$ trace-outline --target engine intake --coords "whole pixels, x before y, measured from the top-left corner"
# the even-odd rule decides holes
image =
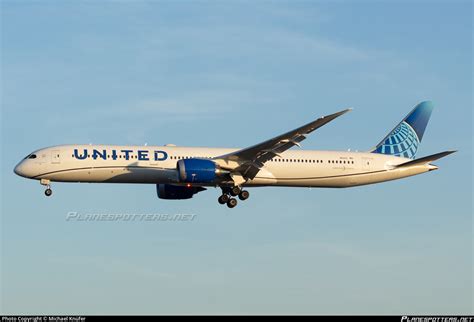
[[[182,159],[177,162],[177,167],[179,179],[180,182],[189,183],[214,183],[218,175],[222,173],[220,169],[216,163],[210,160],[202,159]]]

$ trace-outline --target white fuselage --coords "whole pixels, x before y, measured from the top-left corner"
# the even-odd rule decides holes
[[[186,158],[212,158],[230,153],[239,149],[162,146],[123,146],[101,145],[63,145],[38,150],[34,152],[36,158],[26,158],[15,167],[16,174],[33,179],[64,182],[99,182],[122,183],[174,184],[179,184],[176,166],[178,160]],[[346,187],[369,184],[398,179],[426,172],[437,168],[429,164],[397,168],[395,166],[412,160],[409,159],[382,154],[357,152],[331,151],[289,150],[268,161],[253,180],[246,182],[243,186],[268,186],[321,187]]]

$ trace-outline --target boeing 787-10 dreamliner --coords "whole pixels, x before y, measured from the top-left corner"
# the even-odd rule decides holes
[[[306,139],[309,134],[338,117],[351,110],[348,109],[319,118],[307,124],[263,142],[243,149],[165,146],[137,146],[81,145],[75,144],[50,147],[37,150],[29,154],[15,167],[14,172],[23,177],[39,180],[41,184],[46,186],[45,195],[50,196],[52,192],[50,182],[138,183],[155,184],[158,197],[162,199],[189,199],[209,187],[220,187],[223,191],[217,201],[233,209],[237,204],[237,195],[240,200],[249,199],[249,192],[244,188],[266,186],[338,188],[371,184],[403,178],[438,169],[431,162],[454,152],[447,151],[416,159],[415,157],[433,108],[433,104],[427,101],[419,104],[378,144],[372,150],[365,152],[303,150],[290,149]]]

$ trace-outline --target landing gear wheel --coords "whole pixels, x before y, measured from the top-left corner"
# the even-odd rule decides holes
[[[245,190],[242,190],[239,195],[239,199],[243,201],[244,200],[248,199],[249,197],[249,192]]]
[[[44,192],[47,197],[48,195],[48,197],[52,195],[52,192],[50,184],[52,182],[48,179],[41,179],[40,182],[40,184],[46,187],[46,188],[45,192]]]
[[[233,197],[234,195],[234,197],[239,195],[241,191],[240,187],[236,186],[235,186],[231,188],[230,193]]]
[[[218,202],[221,204],[226,204],[228,201],[230,197],[228,196],[230,195],[224,194],[222,195],[218,198]]]
[[[230,208],[234,208],[237,204],[237,199],[233,198],[230,198],[227,202],[227,206]]]
[[[52,195],[52,190],[49,188],[48,187],[45,191],[45,195],[49,197],[50,196]]]

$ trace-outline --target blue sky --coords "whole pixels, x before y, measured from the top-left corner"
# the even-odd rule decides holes
[[[10,1],[1,1],[2,210],[1,313],[173,314],[180,313],[388,314],[421,313],[473,313],[472,164],[472,2],[372,2],[194,1],[102,2]],[[54,197],[45,198],[40,183],[15,176],[12,169],[21,158],[37,148],[59,144],[84,143],[242,147],[252,145],[324,115],[352,106],[355,110],[314,133],[304,143],[305,149],[366,150],[380,141],[419,101],[430,99],[436,105],[419,151],[420,156],[457,148],[459,152],[437,162],[441,170],[412,178],[376,185],[342,190],[269,188],[251,190],[251,198],[231,211],[217,204],[218,190],[211,189],[184,203],[157,199],[154,185],[53,184]],[[66,222],[68,211],[83,213],[121,213],[196,214],[193,222]]]

